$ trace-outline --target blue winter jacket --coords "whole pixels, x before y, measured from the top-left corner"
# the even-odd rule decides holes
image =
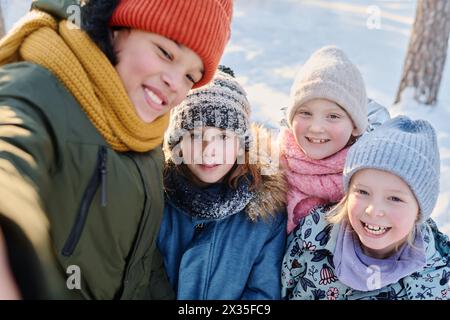
[[[164,257],[165,266],[169,279],[177,295],[177,299],[200,300],[223,299],[231,300],[248,299],[254,300],[261,299],[280,299],[281,284],[280,279],[281,260],[284,252],[286,236],[286,217],[284,213],[277,214],[266,222],[262,220],[253,223],[244,211],[221,220],[201,220],[193,218],[173,205],[170,201],[166,201],[163,219],[158,239],[158,245]]]

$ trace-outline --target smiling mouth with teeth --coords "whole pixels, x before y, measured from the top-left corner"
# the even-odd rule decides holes
[[[316,139],[308,137],[305,137],[308,142],[316,144],[320,144],[325,143],[331,140],[327,139]]]
[[[165,105],[164,101],[160,98],[152,91],[147,88],[145,88],[145,91],[147,95],[153,103],[154,103],[161,106]]]
[[[364,222],[362,222],[362,224],[365,230],[369,233],[376,235],[380,235],[385,233],[391,229],[390,227],[385,227],[374,225],[368,224]]]

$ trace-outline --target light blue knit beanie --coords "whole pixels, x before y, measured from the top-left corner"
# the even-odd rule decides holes
[[[383,170],[397,175],[407,183],[413,192],[419,204],[420,210],[420,222],[423,222],[429,218],[436,204],[439,193],[440,161],[439,150],[435,131],[429,122],[422,120],[412,120],[405,116],[399,116],[386,122],[375,130],[362,136],[349,150],[344,169],[344,188],[347,193],[351,177],[361,169],[369,168]]]

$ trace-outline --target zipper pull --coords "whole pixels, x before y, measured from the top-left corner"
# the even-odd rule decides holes
[[[199,235],[205,228],[205,224],[203,223],[199,223],[201,224],[196,224],[195,227],[195,235]]]
[[[102,207],[106,207],[107,203],[107,150],[105,146],[101,146],[100,153],[100,164],[99,168],[101,180],[101,205]]]

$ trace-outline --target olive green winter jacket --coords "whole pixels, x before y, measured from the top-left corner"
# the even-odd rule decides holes
[[[172,298],[173,294],[167,281],[161,257],[155,246],[155,242],[163,211],[163,192],[162,175],[163,155],[160,148],[146,153],[119,153],[112,150],[87,117],[76,100],[48,69],[31,63],[21,62],[0,67],[0,216],[5,217],[23,231],[38,254],[44,272],[43,276],[47,287],[46,297],[55,298],[75,297],[101,299],[121,298],[125,299]]]

